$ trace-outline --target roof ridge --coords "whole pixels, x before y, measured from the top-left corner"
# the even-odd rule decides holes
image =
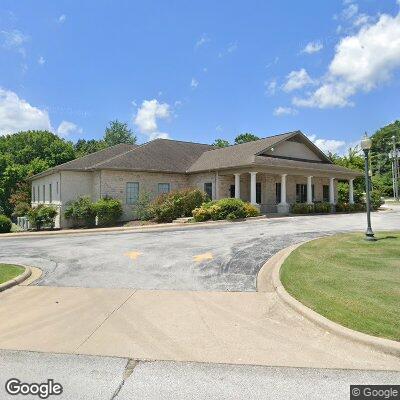
[[[303,133],[299,130],[295,130],[297,131],[292,131],[274,135],[268,136],[247,142],[241,143],[234,143],[224,147],[216,147],[213,149],[209,149],[212,150],[218,150],[235,147],[236,146],[247,145],[245,144],[257,142],[264,140],[269,139],[280,136],[292,134]]]
[[[150,143],[151,142],[145,142],[127,151],[116,155],[93,165],[87,168],[84,169],[88,170],[93,169],[105,163],[115,159],[126,154],[139,149]]]
[[[211,147],[215,147],[211,144],[203,143],[188,141],[172,139],[164,138],[158,138],[154,139],[145,143],[146,144],[153,142],[157,140],[163,140],[172,142],[176,142],[192,144],[202,145]]]

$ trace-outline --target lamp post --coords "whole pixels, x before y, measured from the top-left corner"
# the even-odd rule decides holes
[[[367,229],[365,233],[365,240],[372,241],[376,240],[373,232],[371,226],[371,219],[370,212],[371,214],[370,205],[370,190],[369,167],[369,153],[372,143],[366,132],[364,137],[361,141],[361,147],[364,152],[365,158],[365,174],[366,196],[367,222]]]

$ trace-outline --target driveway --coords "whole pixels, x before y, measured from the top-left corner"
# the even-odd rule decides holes
[[[347,215],[309,216],[269,219],[217,225],[185,227],[175,229],[110,233],[11,238],[0,240],[0,262],[13,262],[40,267],[44,274],[37,284],[41,286],[149,289],[215,291],[256,291],[256,276],[263,263],[282,248],[311,238],[343,231],[365,229],[365,214]],[[372,221],[375,230],[400,229],[400,212],[385,211],[373,214]]]
[[[264,261],[282,247],[308,238],[341,231],[364,228],[364,216],[359,214],[285,218],[183,228],[145,232],[48,236],[0,240],[1,261],[25,263],[43,268],[45,274],[37,286],[18,286],[0,294],[0,349],[19,350],[132,358],[138,360],[169,360],[173,361],[320,368],[344,368],[370,370],[399,370],[398,358],[336,336],[313,324],[281,302],[274,291],[255,292],[255,276]],[[399,229],[400,213],[387,211],[372,216],[375,230]]]

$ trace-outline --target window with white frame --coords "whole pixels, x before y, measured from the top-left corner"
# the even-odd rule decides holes
[[[159,194],[168,193],[170,192],[170,183],[158,183],[158,192]]]
[[[49,187],[49,202],[52,203],[52,185],[50,182]]]
[[[131,205],[135,204],[137,202],[139,194],[139,183],[137,182],[127,182],[126,185],[126,204]]]
[[[45,185],[44,184],[42,188],[43,190],[43,204],[45,202],[46,198],[45,193],[46,193],[45,189]]]
[[[36,190],[35,186],[32,186],[32,199],[34,203],[36,200]]]

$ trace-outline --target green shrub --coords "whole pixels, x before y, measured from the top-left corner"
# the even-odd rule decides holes
[[[371,206],[372,210],[377,210],[384,202],[382,199],[382,195],[381,191],[377,190],[378,189],[373,189],[371,192],[371,197],[370,195],[371,201]]]
[[[310,214],[315,212],[315,209],[313,204],[301,203],[294,203],[291,207],[291,212],[294,214]]]
[[[92,200],[88,197],[79,197],[77,200],[68,202],[66,209],[64,214],[66,219],[73,221],[73,226],[93,226],[95,223],[95,218],[96,214]]]
[[[99,200],[95,203],[93,207],[98,220],[98,225],[102,226],[115,224],[121,217],[123,212],[122,207],[121,201],[116,199],[108,198],[104,198]]]
[[[332,206],[330,203],[326,202],[316,202],[314,205],[314,212],[317,213],[330,213],[332,210]]]
[[[161,195],[153,201],[150,207],[150,211],[154,217],[159,222],[171,222],[176,219],[182,217],[188,217],[192,216],[192,212],[195,208],[200,207],[202,203],[206,201],[206,194],[198,189],[185,189],[176,191]]]
[[[0,233],[8,233],[11,231],[12,223],[10,219],[7,216],[0,214]]]
[[[28,203],[24,202],[20,202],[15,206],[14,211],[12,215],[14,217],[22,217],[28,215],[28,213],[31,208],[31,207]]]
[[[136,203],[133,207],[134,216],[139,220],[144,221],[150,220],[154,218],[154,213],[151,207],[151,200],[150,193],[146,192],[140,192],[139,196]]]
[[[55,218],[57,215],[57,210],[53,206],[49,206],[44,204],[39,204],[38,206],[31,208],[28,212],[28,218],[31,225],[33,227],[37,230],[39,230],[44,227],[50,227],[52,230],[54,227]]]
[[[258,208],[252,204],[247,202],[244,205],[245,210],[246,214],[246,217],[255,217],[260,215],[260,212]]]
[[[225,198],[220,200],[208,202],[193,210],[193,216],[196,222],[201,222],[212,219],[213,220],[226,220],[224,219],[232,220],[259,215],[259,210],[254,206],[239,199],[229,198]]]

